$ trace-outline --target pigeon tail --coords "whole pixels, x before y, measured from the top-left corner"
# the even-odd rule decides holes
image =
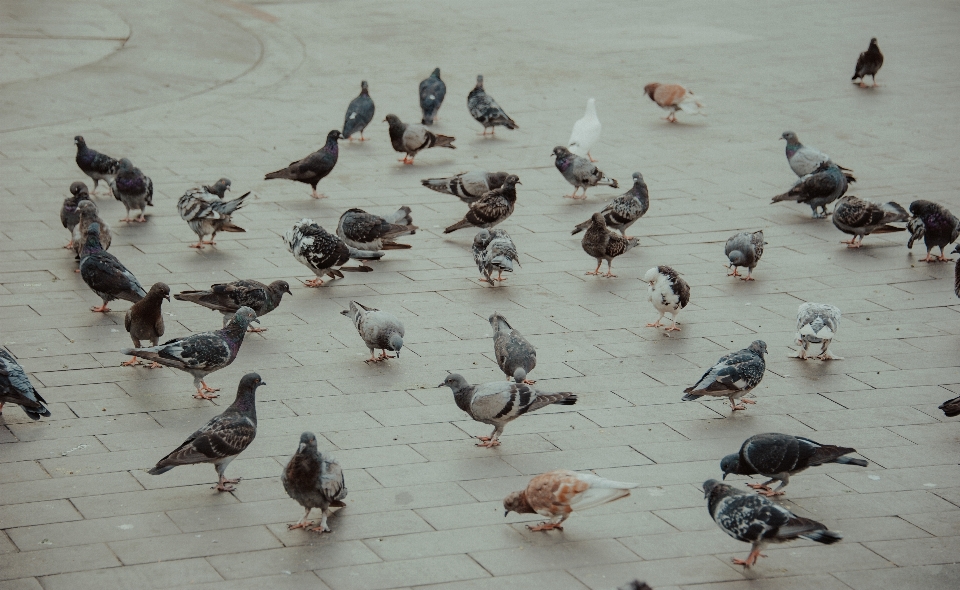
[[[229,215],[231,214],[243,206],[245,200],[251,193],[250,191],[235,199],[224,203],[216,207],[217,211],[223,215]]]
[[[460,229],[471,227],[473,225],[469,221],[465,220],[461,220],[455,224],[448,227],[442,232],[445,234],[451,233]]]
[[[159,466],[159,465],[147,471],[148,474],[155,475],[160,475],[165,473],[173,469],[176,465]]]
[[[699,399],[703,395],[692,393],[692,387],[690,387],[683,391],[687,394],[680,399],[683,401],[695,401]]]
[[[218,232],[233,232],[235,233],[240,232],[245,233],[246,231],[245,229],[238,226],[232,223],[233,222],[229,222],[222,225],[218,230]]]
[[[503,255],[498,255],[491,260],[490,264],[505,272],[513,272],[513,264],[510,259]]]
[[[954,417],[960,415],[960,396],[958,396],[942,403],[938,408],[938,409],[942,410],[946,417]]]
[[[577,225],[571,233],[571,235],[575,235],[579,233],[588,229],[592,224],[592,219]]]
[[[800,195],[797,193],[793,194],[789,191],[787,192],[773,197],[771,203],[775,203],[780,202],[787,200],[797,201]]]
[[[408,249],[412,248],[412,244],[399,243],[390,241],[388,242],[384,242],[381,247],[382,250],[391,250]]]
[[[435,138],[433,145],[428,147],[446,147],[452,149],[457,149],[453,144],[455,137],[448,136],[437,134]]]
[[[820,530],[800,535],[801,538],[805,538],[812,541],[824,544],[832,544],[839,541],[843,538],[841,534],[828,530]]]
[[[410,207],[406,206],[403,206],[392,214],[383,218],[387,223],[407,226],[413,224]]]
[[[351,247],[349,250],[349,258],[357,260],[378,260],[385,255],[381,252],[355,249]]]
[[[868,462],[862,459],[854,458],[843,457],[839,457],[833,461],[833,463],[854,465],[862,467],[866,467],[870,464]]]

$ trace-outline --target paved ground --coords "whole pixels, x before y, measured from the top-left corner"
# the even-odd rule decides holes
[[[638,576],[661,590],[956,588],[960,550],[960,425],[935,407],[959,391],[960,306],[952,292],[953,266],[920,264],[902,234],[868,237],[862,251],[847,251],[831,222],[811,220],[805,206],[767,204],[793,181],[778,138],[788,128],[857,172],[856,195],[908,203],[917,196],[957,207],[956,42],[960,18],[955,6],[940,2],[753,2],[426,2],[42,1],[5,1],[0,20],[0,339],[24,364],[54,415],[34,424],[13,406],[0,419],[0,589],[253,588],[489,588],[610,589]],[[152,177],[158,191],[148,224],[121,228],[122,207],[106,196],[98,201],[116,236],[112,250],[146,285],[163,279],[176,291],[236,278],[289,279],[295,294],[263,321],[270,331],[248,338],[235,365],[209,378],[228,395],[212,403],[191,399],[189,377],[168,369],[120,368],[125,302],[105,316],[86,311],[99,300],[77,278],[56,213],[71,181],[84,179],[73,162],[76,133],[104,153],[129,157]],[[803,542],[772,549],[749,573],[729,563],[748,547],[724,536],[710,520],[698,486],[719,473],[718,460],[752,433],[782,431],[855,447],[872,463],[868,469],[832,466],[795,478],[784,504],[845,534],[844,542],[829,547]],[[594,189],[586,203],[572,203],[550,156],[593,95],[605,130],[593,153],[622,185],[639,169],[650,186],[652,209],[634,228],[642,245],[615,263],[618,280],[584,277],[593,264],[568,231],[618,191]],[[448,370],[478,381],[498,379],[486,317],[498,309],[539,348],[538,385],[581,394],[578,406],[544,410],[510,425],[499,449],[477,449],[469,439],[488,428],[468,421],[438,384]],[[314,290],[299,286],[310,274],[287,253],[278,236],[300,217],[310,216],[332,230],[341,211],[355,205],[383,214],[408,204],[420,229],[407,252],[391,252],[373,271]],[[439,234],[465,211],[460,201],[420,188],[419,179],[473,168],[515,171],[523,180],[516,214],[504,225],[521,249],[523,267],[498,289],[479,286],[469,251],[472,233]],[[211,492],[212,467],[186,467],[156,478],[143,471],[226,404],[241,374],[256,370],[268,383],[259,395],[259,438],[229,470],[244,479],[233,495]],[[642,484],[630,498],[572,518],[562,534],[530,534],[517,514],[504,519],[499,501],[535,474],[560,466]],[[302,431],[311,429],[346,468],[349,505],[332,519],[332,536],[285,530],[302,513],[277,480]],[[331,198],[313,202],[302,184],[262,181],[263,174],[319,148],[327,131],[337,127],[362,78],[368,80],[378,113],[364,144],[343,144],[337,169],[320,187]],[[732,417],[721,402],[681,403],[680,392],[720,355],[760,337],[769,344],[768,369],[753,407]],[[224,235],[216,249],[190,250],[191,234],[174,207],[184,189],[222,176],[257,196],[236,218],[248,233]],[[418,120],[416,84],[438,65],[450,89],[437,130],[458,137],[456,151],[423,152],[413,167],[401,167],[387,141],[383,114]],[[836,303],[845,313],[834,351],[847,359],[829,364],[789,360],[797,305],[808,300]],[[353,299],[396,313],[408,327],[403,358],[373,367],[350,323],[337,313]],[[658,263],[677,267],[694,288],[681,333],[669,338],[643,325],[655,317],[638,277]],[[653,80],[682,82],[704,96],[710,115],[670,126],[640,89]],[[759,228],[770,242],[752,284],[724,277],[722,243],[734,231]],[[522,128],[483,139],[463,105],[476,73]],[[863,91],[848,83],[857,54],[877,35],[887,58],[878,89]],[[169,337],[219,327],[219,315],[176,301],[165,307]]]

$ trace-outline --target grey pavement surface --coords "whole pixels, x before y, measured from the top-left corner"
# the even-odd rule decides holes
[[[768,203],[794,181],[778,137],[788,128],[857,173],[852,195],[908,203],[919,196],[958,210],[956,68],[960,16],[956,4],[933,1],[763,2],[447,2],[169,0],[164,2],[7,0],[0,9],[0,340],[19,358],[54,415],[35,423],[11,405],[0,419],[0,590],[168,588],[481,589],[493,588],[610,589],[639,577],[660,590],[955,588],[960,575],[960,425],[936,407],[959,392],[960,306],[952,290],[953,264],[921,264],[922,248],[905,249],[905,233],[868,236],[862,250],[846,250],[830,220],[811,220],[807,206]],[[262,321],[267,331],[247,338],[235,363],[207,380],[225,395],[211,403],[192,399],[189,377],[171,369],[122,368],[124,301],[106,315],[87,311],[98,299],[79,279],[56,213],[71,181],[86,180],[74,163],[76,134],[101,152],[131,158],[156,184],[147,224],[121,225],[122,206],[107,195],[97,201],[115,233],[112,250],[146,285],[163,280],[176,292],[240,278],[290,280],[295,294]],[[783,505],[845,534],[831,547],[804,541],[774,548],[749,572],[730,563],[750,548],[725,536],[708,516],[699,484],[720,474],[718,461],[753,433],[783,431],[856,448],[870,467],[828,466],[794,477]],[[586,203],[561,198],[571,190],[551,163],[552,146],[565,142],[588,97],[595,97],[604,135],[591,152],[622,187],[638,169],[650,185],[651,211],[630,230],[642,244],[614,263],[617,280],[583,276],[593,265],[569,231],[621,190],[590,189]],[[580,394],[578,405],[548,408],[509,424],[499,449],[476,448],[471,437],[488,432],[457,409],[448,390],[434,388],[450,370],[476,382],[499,379],[486,317],[499,310],[538,347],[537,386]],[[312,275],[287,252],[278,236],[303,216],[333,230],[341,211],[353,206],[384,214],[408,204],[420,231],[363,275],[352,273],[317,290],[301,286]],[[470,251],[473,232],[440,233],[466,211],[458,199],[425,190],[418,180],[476,168],[511,171],[522,179],[516,213],[506,222],[524,265],[497,289],[480,285]],[[242,479],[235,493],[217,494],[211,466],[181,467],[159,477],[144,471],[229,402],[241,374],[257,370],[268,384],[258,392],[259,437],[227,472]],[[562,533],[530,533],[531,515],[503,517],[500,500],[535,474],[562,466],[641,484],[629,498],[571,517]],[[350,494],[325,535],[286,530],[303,512],[283,491],[278,476],[306,429],[344,465]],[[767,372],[749,409],[732,416],[723,401],[680,402],[681,392],[721,355],[761,337],[769,346]],[[320,147],[328,130],[338,127],[364,78],[378,109],[365,143],[342,142],[338,167],[318,187],[331,198],[312,201],[307,185],[261,178]],[[418,121],[417,83],[439,65],[449,90],[435,131],[457,137],[457,150],[430,150],[404,168],[388,143],[384,114]],[[234,219],[247,233],[219,235],[217,248],[189,249],[194,236],[177,214],[176,201],[186,189],[224,176],[233,179],[233,195],[256,193]],[[337,313],[352,299],[395,313],[408,329],[402,358],[373,366],[351,323]],[[846,360],[827,363],[791,359],[797,305],[810,300],[836,304],[845,314],[832,351]],[[659,263],[676,267],[692,287],[692,303],[680,316],[682,331],[669,337],[644,325],[656,318],[639,277]],[[679,82],[703,96],[709,114],[670,125],[641,90],[650,81]],[[750,284],[725,277],[723,243],[735,231],[763,229],[769,244]],[[477,73],[521,129],[484,139],[464,105]],[[220,327],[220,315],[182,301],[164,305],[168,338]],[[873,35],[887,57],[875,90],[849,84],[855,60]]]

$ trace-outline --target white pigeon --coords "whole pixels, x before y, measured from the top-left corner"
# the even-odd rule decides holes
[[[649,327],[660,327],[664,314],[671,314],[673,322],[671,326],[665,328],[666,332],[680,330],[675,323],[680,310],[686,307],[690,298],[690,287],[679,275],[675,270],[667,266],[659,266],[649,269],[642,279],[648,283],[648,298],[660,315],[654,323],[645,324]]]
[[[595,99],[589,98],[584,116],[574,123],[568,146],[569,151],[582,157],[586,157],[592,162],[596,161],[590,155],[589,151],[593,144],[599,139],[601,132],[601,124],[596,114]]]
[[[799,305],[797,320],[797,343],[802,347],[794,357],[807,360],[807,348],[812,343],[821,343],[821,353],[815,357],[820,360],[842,360],[842,357],[836,357],[828,352],[828,348],[838,330],[841,317],[841,311],[833,305],[808,302]]]

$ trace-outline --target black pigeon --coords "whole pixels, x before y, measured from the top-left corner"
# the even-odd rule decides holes
[[[955,417],[960,415],[960,396],[950,399],[942,403],[938,408],[938,409],[942,410],[946,417]]]
[[[423,115],[421,123],[425,125],[432,125],[437,118],[437,113],[444,99],[446,90],[446,85],[440,77],[440,68],[435,68],[431,75],[420,83],[419,88],[420,105],[422,110]]]
[[[278,307],[285,293],[292,295],[288,282],[281,280],[275,281],[268,285],[251,279],[222,284],[215,284],[206,290],[183,291],[173,296],[177,300],[193,302],[206,308],[221,312],[224,317],[224,327],[228,324],[230,320],[241,307],[249,307],[255,312],[256,316],[260,318]],[[267,328],[260,328],[248,327],[249,332],[262,332]]]
[[[307,287],[321,287],[324,281],[319,277],[326,275],[332,278],[344,278],[341,271],[358,272],[371,272],[373,268],[363,265],[362,261],[380,259],[384,253],[357,249],[349,246],[336,236],[329,233],[311,219],[303,218],[290,229],[286,231],[282,239],[296,259],[311,270],[318,277],[304,282]],[[357,267],[343,267],[350,259],[361,260],[361,265]]]
[[[342,137],[352,141],[352,136],[355,132],[360,134],[360,141],[364,141],[363,132],[367,125],[372,121],[375,111],[374,103],[369,94],[368,83],[364,79],[361,83],[361,91],[359,95],[350,102],[346,111],[342,134]]]
[[[764,355],[767,351],[767,345],[761,340],[755,340],[748,348],[725,355],[699,379],[695,385],[684,389],[683,401],[695,401],[706,395],[727,397],[734,411],[747,409],[743,405],[737,404],[736,399],[752,405],[757,402],[742,397],[761,383],[765,370]]]
[[[829,463],[847,464],[865,467],[869,464],[863,459],[850,458],[843,456],[857,451],[855,449],[830,445],[823,445],[807,438],[777,433],[765,433],[752,436],[743,443],[738,454],[727,455],[721,461],[721,469],[724,473],[723,480],[728,474],[749,475],[758,474],[771,479],[761,484],[747,483],[748,487],[758,490],[760,494],[770,497],[784,495],[783,489],[789,484],[789,477],[809,468]],[[778,480],[780,484],[774,491],[768,486]]]
[[[170,301],[170,288],[165,283],[159,282],[154,284],[143,299],[133,305],[125,314],[124,327],[130,335],[135,348],[140,348],[142,340],[148,340],[153,346],[157,346],[165,330],[161,309],[163,299]],[[138,364],[139,360],[136,356],[121,364],[124,366],[134,366]],[[160,364],[154,362],[148,368],[161,368]]]
[[[908,248],[912,248],[914,241],[922,236],[927,249],[926,257],[919,260],[924,262],[951,261],[946,257],[944,248],[957,240],[960,235],[960,220],[944,207],[936,203],[923,200],[918,200],[911,203],[909,209],[914,218],[908,224],[908,228],[911,232],[911,237],[908,242]],[[932,259],[930,251],[935,247],[940,247],[940,256]]]
[[[436,147],[457,148],[453,144],[455,137],[432,133],[422,124],[411,124],[403,123],[396,115],[388,114],[384,120],[389,126],[388,131],[392,146],[395,151],[405,154],[403,159],[399,160],[405,164],[412,165],[416,154],[425,149]]]
[[[824,544],[831,544],[841,540],[841,535],[827,529],[825,525],[807,518],[798,517],[785,508],[764,497],[738,490],[711,478],[703,483],[704,496],[708,501],[708,511],[720,528],[732,538],[752,544],[752,549],[746,560],[733,559],[733,563],[748,568],[755,564],[765,546],[772,543],[781,543],[801,538]]]
[[[516,185],[521,183],[517,175],[508,175],[500,188],[491,190],[476,201],[470,204],[470,208],[462,220],[446,228],[443,233],[445,234],[469,227],[490,228],[495,226],[507,219],[513,213],[517,200]]]
[[[140,169],[134,166],[129,159],[124,158],[119,161],[118,169],[115,176],[109,180],[109,185],[116,199],[124,204],[127,212],[127,216],[119,221],[126,222],[145,222],[144,210],[146,206],[153,206],[152,200],[153,196],[153,184],[151,179],[142,173]],[[130,210],[140,210],[140,216],[136,218],[130,218]]]
[[[327,197],[316,192],[316,185],[333,170],[338,160],[338,145],[337,140],[342,137],[340,130],[332,130],[328,133],[325,146],[319,150],[300,160],[292,162],[285,168],[265,175],[265,180],[272,179],[288,179],[312,185],[312,197],[316,199]]]
[[[87,229],[86,240],[81,252],[80,271],[81,279],[104,301],[101,306],[91,308],[91,311],[105,313],[111,310],[106,306],[110,300],[121,299],[135,303],[141,300],[146,294],[136,277],[113,255],[103,250],[99,240],[99,224],[93,223]]]
[[[960,259],[958,259],[955,268],[955,280],[954,287],[956,296],[960,299]],[[960,254],[960,244],[953,249],[952,253]]]
[[[82,182],[77,181],[70,185],[70,189],[71,196],[64,199],[60,213],[60,218],[63,226],[70,234],[70,242],[63,248],[74,249],[74,231],[80,220],[80,213],[78,208],[79,202],[90,199],[87,186]]]
[[[285,467],[281,475],[281,481],[285,490],[289,496],[305,508],[305,514],[297,523],[288,525],[288,530],[303,528],[320,533],[332,531],[327,524],[327,517],[331,514],[330,507],[345,507],[343,499],[348,495],[341,466],[334,457],[322,455],[318,450],[316,436],[311,432],[302,432],[297,451]],[[316,525],[308,520],[312,508],[321,508],[321,521]]]
[[[88,148],[82,136],[75,136],[75,143],[77,147],[76,163],[81,170],[94,181],[94,188],[92,192],[95,195],[100,180],[109,181],[117,172],[119,165],[118,161],[104,154]]]
[[[605,259],[608,265],[608,271],[601,276],[612,278],[616,277],[611,270],[613,258],[624,254],[639,244],[639,238],[627,239],[607,229],[604,216],[601,212],[593,213],[590,226],[584,234],[581,243],[583,250],[597,261],[597,266],[595,270],[586,272],[587,275],[600,275],[600,268]]]
[[[853,183],[852,177],[846,174],[836,165],[829,161],[825,161],[820,163],[816,171],[798,179],[791,189],[787,192],[773,197],[772,203],[784,201],[794,201],[809,205],[813,211],[812,218],[822,218],[827,215],[826,206],[841,197],[846,191],[848,187],[848,181]],[[823,211],[818,213],[818,208]]]
[[[634,172],[633,177],[634,181],[633,185],[625,194],[618,197],[601,210],[607,227],[619,231],[627,240],[632,238],[625,235],[625,231],[649,210],[649,198],[648,189],[640,172]],[[574,227],[571,236],[587,229],[592,223],[592,218]]]
[[[487,129],[491,129],[491,135],[495,134],[495,126],[504,126],[511,130],[519,128],[513,119],[509,117],[493,98],[486,93],[484,89],[483,76],[478,74],[475,88],[468,93],[467,102],[468,110],[473,118],[484,126],[483,136],[487,134]]]
[[[257,373],[250,373],[243,376],[239,384],[236,400],[224,412],[213,418],[190,436],[175,450],[159,461],[156,466],[147,472],[152,475],[159,475],[165,473],[178,466],[205,463],[213,463],[218,474],[218,483],[216,487],[217,491],[233,491],[235,487],[227,484],[238,484],[240,479],[226,479],[225,474],[226,467],[253,442],[257,432],[257,420],[255,394],[258,387],[265,384]]]
[[[232,222],[231,215],[245,205],[245,199],[252,193],[248,192],[230,201],[225,201],[215,193],[211,192],[207,186],[203,190],[195,188],[189,190],[179,199],[177,204],[178,212],[181,217],[198,237],[198,243],[189,245],[193,248],[203,249],[204,244],[216,245],[215,237],[218,232],[246,232],[244,228],[238,226]],[[202,239],[207,235],[212,236],[208,242]]]
[[[361,250],[375,251],[401,249],[410,249],[412,245],[395,242],[395,238],[416,233],[417,226],[413,225],[410,207],[403,206],[393,214],[383,217],[368,213],[358,208],[349,209],[341,215],[338,223],[337,234],[348,246]]]
[[[890,223],[909,220],[910,214],[897,203],[891,202],[879,204],[850,195],[841,198],[837,203],[832,216],[832,221],[836,228],[854,237],[850,239],[839,243],[847,244],[848,248],[861,248],[863,236],[874,233],[889,233],[903,231],[907,228],[888,225]]]
[[[231,190],[232,181],[229,179],[224,177],[219,179],[211,186],[203,185],[202,188],[209,193],[217,196],[218,198],[223,199],[227,190]]]
[[[73,237],[73,248],[76,254],[75,259],[79,262],[81,256],[81,252],[86,242],[87,231],[93,223],[97,223],[100,231],[99,236],[100,244],[104,250],[108,250],[112,242],[112,233],[109,226],[99,215],[99,211],[98,206],[91,200],[85,199],[78,202],[77,209],[79,216],[79,223],[74,227]]]
[[[883,55],[879,49],[876,38],[871,38],[869,46],[867,50],[859,55],[855,69],[855,73],[851,79],[852,82],[860,79],[859,85],[861,88],[865,87],[864,78],[868,75],[872,77],[873,87],[877,86],[875,75],[883,65]]]
[[[536,366],[536,349],[526,338],[510,325],[501,314],[494,312],[488,319],[493,331],[494,351],[498,366],[506,376],[508,381],[512,380],[519,383],[533,384],[536,382],[525,378]]]
[[[45,406],[46,402],[35,389],[21,366],[7,350],[0,348],[0,416],[4,405],[10,403],[20,405],[28,416],[33,420],[37,420],[41,417],[48,417],[52,414]]]
[[[625,585],[618,588],[618,590],[652,590],[652,588],[647,584],[638,580],[634,580]]]
[[[453,177],[425,179],[421,180],[422,185],[434,191],[454,195],[468,205],[474,202],[491,190],[500,188],[509,174],[505,172],[497,172],[491,173],[484,171],[475,171],[457,174]]]

